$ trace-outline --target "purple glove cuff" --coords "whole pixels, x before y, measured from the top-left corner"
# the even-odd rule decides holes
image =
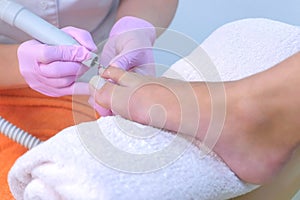
[[[156,32],[155,28],[152,24],[147,21],[136,17],[130,16],[126,16],[124,17],[123,17],[116,22],[112,28],[110,33],[110,37],[113,36],[121,34],[129,31],[141,29],[144,29],[146,34],[147,34],[151,41],[152,44],[152,46],[156,38]]]

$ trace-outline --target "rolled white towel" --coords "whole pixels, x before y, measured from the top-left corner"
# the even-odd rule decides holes
[[[17,160],[9,173],[8,180],[12,194],[17,200],[22,199],[141,199],[227,199],[253,190],[256,186],[245,183],[237,178],[233,172],[213,152],[207,154],[184,139],[173,134],[150,127],[140,125],[117,116],[112,117],[104,117],[94,122],[85,123],[65,129],[49,140],[29,151]],[[186,80],[230,80],[239,79],[266,69],[299,51],[300,47],[300,29],[286,24],[264,19],[249,19],[235,22],[225,25],[217,30],[198,48],[187,57],[176,62],[165,75],[172,76],[176,73]],[[134,155],[145,155],[149,159],[132,165]],[[167,154],[157,154],[163,156],[155,156],[154,153],[167,148],[169,146],[175,147]],[[212,58],[217,70],[211,69],[212,65],[205,55],[205,51]],[[127,152],[128,159],[124,160],[121,152]],[[194,65],[201,64],[199,69],[190,65],[190,59]],[[140,172],[145,171],[147,173],[128,173],[136,170]],[[140,135],[153,136],[139,139]],[[117,148],[112,148],[110,144]]]
[[[114,200],[143,199],[225,199],[251,191],[255,186],[241,182],[228,167],[213,153],[202,157],[198,148],[181,138],[179,142],[188,148],[178,153],[171,152],[167,155],[174,161],[167,165],[159,164],[161,157],[157,158],[151,154],[165,148],[175,139],[176,135],[153,128],[137,125],[120,117],[102,117],[98,121],[80,124],[76,127],[69,127],[44,143],[34,148],[17,160],[9,174],[9,182],[12,193],[16,199],[33,199],[39,197],[39,199],[79,199],[110,199]],[[112,159],[112,163],[98,159],[92,153],[95,149],[87,148],[81,143],[84,141],[83,137],[91,138],[94,142],[104,146],[104,141],[99,140],[97,134],[102,131],[104,137],[116,147],[126,152],[142,155],[157,161],[157,170],[149,171],[149,162],[136,162],[139,169],[145,169],[145,173],[131,173],[125,171],[129,160],[122,161],[116,150],[108,148],[101,151]],[[122,132],[127,128],[134,131],[138,129],[155,135],[143,140],[131,137]]]
[[[260,18],[253,18],[235,21],[224,25],[216,30],[196,49],[185,59],[181,59],[170,68],[172,69],[165,73],[165,76],[174,76],[189,81],[218,81],[220,80],[225,81],[238,80],[265,70],[272,67],[292,55],[300,51],[300,27],[291,25],[277,21]],[[194,59],[199,53],[201,56],[203,50],[207,53],[214,64],[217,70],[211,69],[211,65],[204,64],[201,59]],[[195,73],[195,65],[202,74]]]

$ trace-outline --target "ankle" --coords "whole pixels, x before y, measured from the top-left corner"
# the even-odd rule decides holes
[[[228,88],[228,107],[227,111],[228,115],[228,124],[225,124],[224,132],[227,134],[225,144],[230,144],[232,151],[225,154],[222,151],[229,146],[225,146],[219,151],[225,161],[233,157],[238,161],[230,161],[229,165],[236,174],[242,179],[248,182],[259,184],[266,182],[276,175],[281,168],[288,160],[293,151],[299,142],[294,134],[290,134],[289,130],[288,122],[283,120],[287,117],[283,117],[285,111],[282,106],[278,106],[276,102],[268,102],[273,98],[268,97],[268,92],[263,90],[253,90],[248,87],[254,85],[253,80],[244,80],[231,83],[233,85]],[[240,161],[249,164],[244,169],[238,164]],[[253,157],[251,161],[247,160],[249,156]],[[284,132],[289,134],[287,134],[283,137]]]
[[[231,112],[233,117],[239,123],[235,124],[245,131],[246,129],[245,133],[254,132],[258,132],[262,129],[265,129],[270,123],[271,118],[270,113],[266,104],[267,104],[262,97],[262,95],[260,95],[258,90],[252,90],[249,88],[249,84],[247,80],[238,81],[233,83],[234,85],[231,92],[232,97],[229,101],[228,112]]]

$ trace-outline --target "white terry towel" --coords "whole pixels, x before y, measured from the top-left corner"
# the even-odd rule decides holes
[[[212,199],[227,199],[253,190],[256,186],[242,182],[234,174],[214,153],[206,154],[194,145],[190,145],[186,140],[167,132],[125,120],[117,116],[112,117],[104,117],[94,122],[85,123],[65,129],[49,140],[29,151],[17,160],[9,174],[8,180],[12,194],[17,200],[24,199],[149,199],[199,199],[203,200]],[[200,58],[204,58],[202,48],[206,51],[213,61],[219,74],[210,69],[208,65],[201,67],[203,74],[199,75],[186,59],[182,59],[175,63],[165,75],[172,76],[178,72],[184,80],[232,80],[242,78],[269,68],[300,50],[300,29],[290,25],[265,19],[248,19],[227,24],[217,30],[194,51],[186,58],[191,59],[196,58],[196,63],[204,65]],[[137,162],[133,170],[148,171],[147,173],[127,173],[132,170],[130,163],[135,161],[129,156],[125,161],[119,152],[127,152],[131,155],[150,155],[169,146],[177,138],[178,145],[173,145],[175,151],[164,157],[149,156],[157,162]],[[101,150],[100,154],[95,153],[97,146],[86,148],[86,141],[90,141],[90,144],[99,144]],[[152,134],[152,136],[143,139],[135,136],[142,134]],[[173,162],[163,166],[164,161],[174,157]],[[180,149],[181,145],[188,147],[183,151],[176,152],[176,148]],[[94,135],[100,131],[104,137]],[[111,143],[100,142],[103,138]],[[112,148],[106,144],[111,144],[117,148]],[[150,170],[156,167],[159,170]],[[101,138],[98,142],[96,138]]]

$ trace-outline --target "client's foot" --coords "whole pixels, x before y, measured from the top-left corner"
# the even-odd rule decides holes
[[[283,166],[287,161],[296,147],[299,143],[299,137],[298,132],[300,128],[297,122],[300,110],[295,102],[290,103],[290,108],[282,107],[287,99],[282,97],[283,88],[275,88],[279,85],[270,81],[270,86],[266,86],[262,89],[251,89],[261,84],[260,76],[239,81],[226,83],[224,85],[226,93],[226,105],[219,89],[212,100],[210,88],[218,88],[213,86],[209,87],[204,83],[197,82],[189,83],[171,79],[146,77],[134,73],[130,73],[111,67],[104,71],[102,77],[112,80],[97,92],[94,91],[95,98],[99,104],[111,110],[115,113],[140,123],[147,124],[192,136],[202,141],[206,135],[212,115],[212,110],[224,106],[226,110],[226,116],[221,113],[219,117],[224,117],[224,126],[220,131],[220,135],[214,133],[216,144],[212,148],[242,180],[252,183],[261,184],[271,179]],[[268,74],[262,78],[264,79],[273,77]],[[276,94],[280,94],[275,102]]]

